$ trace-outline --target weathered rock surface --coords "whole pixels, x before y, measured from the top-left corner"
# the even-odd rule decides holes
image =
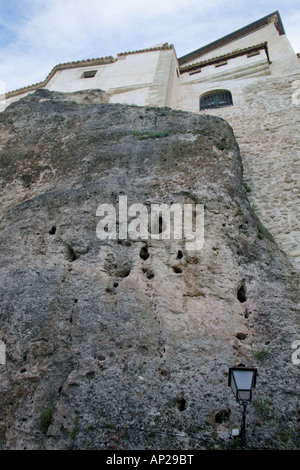
[[[240,425],[241,410],[227,384],[229,367],[241,363],[258,368],[257,385],[247,421],[248,443],[251,448],[299,448],[299,366],[292,362],[292,343],[299,338],[299,279],[289,260],[262,225],[249,205],[242,181],[242,167],[236,142],[230,126],[222,119],[160,108],[144,108],[106,104],[104,93],[94,91],[67,95],[41,90],[8,107],[0,116],[1,183],[1,294],[0,339],[6,344],[6,365],[0,365],[0,449],[224,449],[232,447],[231,429]],[[205,240],[202,250],[186,250],[185,240],[136,240],[130,239],[100,240],[95,231],[100,218],[95,215],[99,204],[110,203],[117,207],[119,195],[128,196],[128,203],[205,204]]]

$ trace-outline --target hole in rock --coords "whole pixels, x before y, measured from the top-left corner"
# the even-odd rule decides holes
[[[178,250],[177,257],[177,259],[182,259],[183,257],[183,252],[180,250]]]
[[[182,273],[182,269],[178,266],[174,266],[173,269],[173,271],[177,274]]]
[[[185,410],[186,406],[186,401],[182,395],[181,397],[176,400],[176,405],[179,411],[181,411],[181,412]]]
[[[49,234],[52,235],[54,235],[56,232],[56,227],[54,226],[53,225],[49,231]]]
[[[237,299],[242,303],[246,302],[247,298],[246,295],[246,291],[245,286],[243,283],[239,288],[237,292]]]
[[[251,313],[251,311],[250,311],[246,308],[244,313],[244,317],[246,318],[250,318],[249,317]]]
[[[237,339],[241,340],[245,340],[247,336],[247,334],[242,332],[238,332],[236,335]]]
[[[149,280],[154,278],[154,273],[151,271],[147,269],[143,269],[143,271],[145,274],[147,278],[148,280],[149,278]]]
[[[125,269],[121,269],[117,272],[116,273],[119,277],[124,278],[129,276],[131,269],[129,268],[123,268]]]
[[[74,251],[72,247],[68,245],[66,248],[65,256],[67,261],[72,262],[73,262],[78,259],[78,256]]]
[[[141,259],[146,260],[149,258],[149,254],[147,245],[145,246],[143,246],[140,251],[140,255]]]
[[[162,369],[161,368],[160,373],[163,377],[167,377],[167,379],[170,375],[169,371],[165,370],[167,369]]]
[[[231,412],[231,410],[229,409],[223,409],[225,410],[220,410],[220,411],[216,413],[215,418],[215,422],[219,424],[220,424],[229,419]]]

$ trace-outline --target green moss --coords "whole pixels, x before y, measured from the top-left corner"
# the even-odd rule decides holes
[[[258,232],[262,234],[263,235],[267,234],[266,233],[266,228],[262,225],[264,224],[259,223],[257,226]]]
[[[50,425],[51,424],[53,419],[54,410],[51,406],[51,408],[48,408],[41,413],[40,418],[40,425],[42,432],[46,434]]]
[[[258,233],[258,238],[260,239],[264,239],[262,238],[267,237],[270,241],[275,242],[275,240],[272,234],[266,229],[262,223],[258,223],[257,227]]]
[[[74,420],[74,423],[73,428],[71,432],[71,437],[73,441],[75,441],[78,431],[78,426],[79,418],[77,415]]]
[[[132,131],[131,134],[139,138],[139,140],[143,140],[151,138],[159,138],[168,136],[170,133],[170,132],[166,130],[164,131],[155,131],[143,133],[139,131]]]
[[[267,350],[257,351],[255,354],[255,358],[259,360],[265,359],[264,358],[269,354],[270,350],[268,348]]]
[[[257,400],[253,400],[252,403],[254,407],[255,408],[262,413],[265,413],[273,408],[269,399],[268,398],[264,399],[260,398]]]
[[[244,187],[246,192],[249,193],[251,192],[251,188],[245,183],[244,182]]]

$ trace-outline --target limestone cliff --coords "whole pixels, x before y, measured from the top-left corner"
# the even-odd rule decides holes
[[[6,365],[0,365],[0,449],[226,449],[232,446],[231,429],[240,425],[241,410],[227,384],[229,367],[239,363],[258,368],[257,384],[247,420],[248,444],[251,448],[299,449],[299,366],[292,362],[292,343],[299,339],[299,278],[290,263],[250,206],[243,185],[239,150],[230,126],[219,118],[161,108],[143,108],[105,103],[106,97],[102,91],[82,92],[67,95],[40,90],[11,105],[0,117],[1,187],[1,288],[0,338],[6,347]],[[100,239],[96,234],[98,205],[106,203],[116,206],[121,195],[128,197],[128,204],[204,204],[204,244],[201,250],[187,250],[185,239]]]

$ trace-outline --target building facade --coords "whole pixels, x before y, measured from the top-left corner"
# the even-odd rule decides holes
[[[110,103],[121,103],[130,105],[167,107],[196,113],[211,114],[224,118],[233,128],[242,156],[245,184],[249,193],[249,199],[266,227],[270,230],[281,247],[291,258],[296,266],[300,267],[300,147],[299,136],[300,114],[300,59],[291,46],[285,33],[279,12],[277,11],[178,59],[173,45],[161,44],[148,49],[119,53],[117,58],[107,57],[56,65],[43,82],[22,89],[7,93],[5,103],[2,108],[39,88],[45,88],[51,91],[68,92],[91,89],[101,89],[108,93]]]

